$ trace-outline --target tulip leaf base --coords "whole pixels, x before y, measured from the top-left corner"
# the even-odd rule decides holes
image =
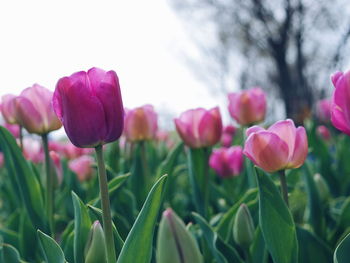
[[[275,262],[282,263],[298,263],[298,245],[294,221],[286,204],[283,200],[277,188],[271,179],[260,169],[256,168],[256,174],[259,191],[259,219],[260,225],[267,248]]]

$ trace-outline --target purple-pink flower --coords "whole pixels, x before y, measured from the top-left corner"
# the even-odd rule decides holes
[[[316,132],[320,137],[327,141],[330,140],[331,136],[331,134],[329,130],[326,126],[322,125],[321,125],[317,127]]]
[[[68,165],[71,170],[77,175],[78,180],[82,182],[83,181],[89,180],[92,176],[93,172],[92,164],[94,163],[94,158],[88,155],[84,155],[76,159],[69,161]]]
[[[222,121],[220,112],[218,106],[209,110],[206,110],[202,108],[192,109],[185,112],[180,115],[180,117],[174,120],[176,127],[178,133],[187,146],[194,148],[198,148],[212,146],[216,144],[220,139],[222,132]]]
[[[261,88],[257,87],[248,90],[240,91],[242,92],[232,93],[228,94],[229,104],[228,108],[231,116],[234,119],[241,125],[245,126],[260,122],[264,120],[266,112],[266,96],[264,92]]]
[[[308,142],[306,132],[304,127],[300,127],[296,128],[293,121],[289,119],[286,120],[278,121],[266,130],[258,126],[253,126],[247,130],[247,135],[248,137],[245,143],[244,150],[244,154],[256,165],[268,172],[273,172],[281,170],[300,167],[304,162],[307,156],[308,150]]]
[[[333,93],[331,109],[331,120],[334,126],[338,129],[350,136],[350,70],[345,73],[341,72],[337,72],[333,74],[331,78],[335,89]]]
[[[90,148],[117,140],[121,135],[123,130],[124,116],[123,106],[118,77],[114,71],[107,71],[97,68],[92,68],[87,72],[81,71],[73,74],[68,77],[64,77],[59,80],[56,86],[53,99],[53,104],[55,112],[61,121],[68,136],[72,143],[77,147]]]
[[[221,138],[221,145],[224,147],[230,147],[232,145],[233,137],[236,131],[236,129],[235,127],[231,125],[224,126]]]
[[[19,124],[18,121],[16,113],[16,107],[15,100],[16,96],[12,94],[7,94],[3,96],[2,95],[1,110],[2,114],[7,124]]]
[[[152,105],[143,105],[145,106],[138,107],[134,109],[129,110],[125,110],[125,117],[124,130],[127,140],[132,142],[146,140],[155,139],[158,127],[157,119],[158,117]]]
[[[331,119],[331,100],[329,99],[325,99],[318,101],[317,106],[317,115],[318,119],[324,122],[329,122]]]
[[[242,147],[238,146],[234,146],[227,148],[221,148],[213,150],[209,160],[209,164],[211,168],[215,170],[218,175],[222,177],[228,177],[235,176],[240,174],[243,168],[243,152]]]

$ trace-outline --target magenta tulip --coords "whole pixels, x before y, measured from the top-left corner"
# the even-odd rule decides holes
[[[209,160],[209,164],[211,168],[215,170],[218,175],[224,178],[239,175],[243,168],[243,152],[242,147],[238,146],[231,146],[233,147],[215,149],[212,153]]]
[[[324,122],[329,122],[331,119],[331,100],[327,99],[322,99],[324,100],[320,100],[317,104],[317,115],[318,119]]]
[[[235,127],[231,125],[226,125],[228,126],[224,127],[221,138],[221,144],[223,147],[227,147],[227,148],[231,146],[232,145],[233,137],[236,131],[236,129]]]
[[[71,141],[75,146],[85,148],[94,147],[117,140],[121,136],[123,129],[124,113],[118,77],[114,71],[106,71],[97,68],[93,68],[86,72],[83,71],[75,73],[68,77],[61,78],[58,82],[54,93],[53,102],[54,109],[58,117],[61,121],[68,136]]]
[[[33,133],[42,135],[55,130],[59,129],[62,125],[55,114],[53,110],[52,103],[52,99],[53,93],[49,90],[35,83],[33,86],[23,90],[21,94],[15,98],[16,110],[16,114],[19,124],[23,126],[29,133]]]
[[[275,172],[281,170],[300,167],[304,162],[307,156],[308,150],[308,144],[306,132],[303,126],[296,128],[292,120],[288,119],[289,120],[279,121],[274,124],[267,130],[257,126],[253,126],[247,130],[247,135],[248,137],[245,143],[244,150],[244,154],[256,165],[268,172]]]
[[[7,94],[7,95],[2,96],[2,100],[1,109],[2,114],[7,124],[19,124],[17,116],[17,111],[15,101],[16,96],[11,94]]]
[[[222,121],[220,112],[218,107],[212,108],[214,109],[207,110],[200,108],[189,110],[181,114],[180,117],[175,119],[175,123],[177,131],[184,142],[188,146],[192,148],[198,148],[212,146],[216,144],[220,139],[222,132]]]
[[[92,176],[93,172],[92,163],[93,165],[94,161],[93,157],[86,155],[85,155],[76,159],[69,161],[68,165],[71,170],[77,175],[78,180],[82,182],[83,181],[89,180]]]
[[[228,95],[229,101],[229,107],[228,107],[231,117],[235,119],[240,125],[246,126],[263,121],[265,117],[266,111],[266,97],[264,91],[260,88],[256,87],[258,88],[254,88],[235,93],[231,93]]]
[[[146,105],[130,110],[125,110],[125,121],[124,126],[125,135],[127,140],[133,142],[137,141],[150,140],[155,138],[158,127],[157,120],[157,114],[154,110],[153,105]]]
[[[335,88],[332,99],[331,112],[331,120],[334,126],[346,134],[350,136],[350,71],[344,73],[340,72],[336,72],[332,77],[332,81]]]
[[[326,126],[322,125],[321,125],[317,127],[316,132],[320,137],[327,141],[330,140],[331,136],[331,134],[329,130]]]

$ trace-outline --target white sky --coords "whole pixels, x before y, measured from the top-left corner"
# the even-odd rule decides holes
[[[86,70],[94,66],[108,70],[112,69],[116,71],[120,79],[123,98],[125,107],[133,107],[149,103],[153,104],[158,110],[163,109],[176,115],[187,109],[200,106],[208,108],[218,104],[203,84],[196,79],[180,55],[182,49],[193,49],[192,43],[189,39],[183,23],[168,4],[167,0],[156,0],[144,1],[138,0],[111,1],[101,0],[97,1],[67,0],[51,1],[27,0],[19,1],[0,1],[0,95],[8,93],[19,94],[21,90],[36,82],[52,90],[59,78],[81,70]]]

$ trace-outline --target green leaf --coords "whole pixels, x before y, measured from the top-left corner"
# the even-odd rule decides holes
[[[350,262],[350,252],[349,254],[350,248],[350,232],[339,244],[336,249],[334,253],[334,263],[346,263]]]
[[[316,187],[314,179],[313,179],[311,174],[309,165],[306,163],[304,167],[304,177],[305,179],[308,198],[307,220],[312,227],[314,231],[318,236],[323,237],[323,231],[325,227],[325,220],[321,202],[318,191]]]
[[[212,228],[205,220],[205,219],[198,214],[196,213],[192,213],[195,219],[195,220],[203,232],[205,239],[212,254],[215,259],[215,262],[222,263],[230,262],[231,263],[243,263],[243,261],[240,257],[236,250],[228,244],[224,242]]]
[[[2,237],[3,242],[6,243],[13,245],[13,246],[18,248],[19,242],[18,243],[19,239],[18,233],[15,232],[15,231],[5,228],[0,228],[0,237]]]
[[[142,208],[132,228],[127,237],[117,262],[120,263],[127,263],[131,262],[136,263],[148,263],[151,261],[152,253],[152,247],[155,227],[162,202],[163,196],[164,185],[166,181],[167,175],[164,175],[156,182],[150,191]]]
[[[258,226],[255,232],[255,238],[253,243],[251,247],[250,248],[251,258],[252,263],[263,263],[267,262],[268,257],[268,253],[266,249],[265,243],[260,226]]]
[[[49,236],[39,230],[38,229],[39,244],[40,242],[41,249],[45,259],[45,262],[56,263],[64,263],[65,261],[64,253],[60,247],[56,242],[56,241]]]
[[[294,221],[288,208],[282,198],[277,188],[273,182],[264,172],[259,169],[256,169],[256,173],[259,190],[259,217],[260,225],[267,248],[275,263],[297,263],[298,259],[298,246]]]
[[[0,244],[0,262],[3,263],[19,263],[21,262],[19,252],[12,246],[8,244]]]
[[[115,242],[114,241],[116,256],[118,256],[119,255],[124,244],[124,242],[119,233],[113,221],[112,224],[114,240]],[[103,217],[102,210],[93,206],[89,205],[88,206],[89,210],[94,214],[99,222],[103,222]]]
[[[221,237],[227,242],[230,239],[233,227],[235,215],[239,207],[242,203],[247,203],[252,200],[256,198],[258,190],[256,188],[254,189],[249,189],[240,200],[237,201],[235,205],[234,205],[224,214],[217,227],[216,230]]]
[[[108,183],[108,188],[109,196],[110,196],[118,189],[119,189],[122,184],[129,178],[130,174],[131,173],[126,173],[128,174],[121,175],[114,178],[110,181]],[[89,204],[93,205],[94,206],[98,206],[100,202],[100,198],[99,196],[89,202]]]
[[[180,142],[169,152],[166,158],[159,166],[157,172],[157,178],[159,178],[163,175],[166,174],[171,175],[172,173],[176,163],[176,161],[180,153],[182,152],[183,148],[183,144],[184,143]],[[167,179],[169,180],[170,177],[173,177],[171,176]]]
[[[331,249],[324,244],[320,239],[310,232],[302,228],[297,227],[297,234],[299,245],[299,263],[307,263],[311,262],[324,263],[328,263],[332,261],[332,254]]]
[[[18,145],[13,137],[6,128],[0,126],[0,148],[4,154],[6,167],[10,176],[15,176],[17,184],[17,186],[13,185],[14,188],[13,191],[17,192],[18,187],[19,188],[23,203],[34,227],[38,229],[46,230],[47,225],[43,200],[43,196],[42,194],[40,185],[33,171],[24,158]]]
[[[74,255],[75,263],[84,263],[84,251],[85,247],[88,237],[91,225],[91,221],[86,207],[84,204],[74,192],[72,192],[72,196],[74,208]]]

